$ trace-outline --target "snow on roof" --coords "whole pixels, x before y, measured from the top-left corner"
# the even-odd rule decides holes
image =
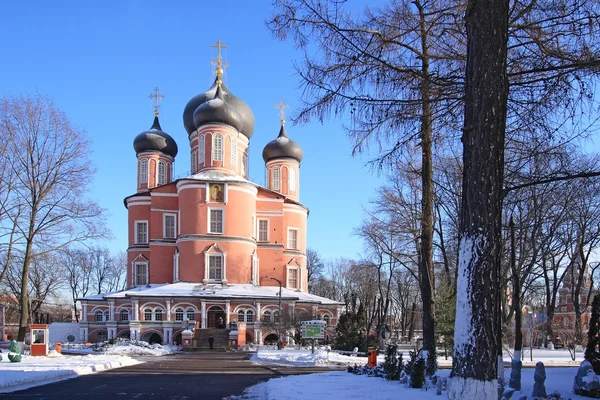
[[[249,299],[257,299],[255,298],[277,300],[279,295],[279,286],[257,286],[250,284],[233,284],[224,286],[219,284],[204,284],[192,282],[178,282],[171,284],[155,284],[128,289],[123,291],[90,296],[80,299],[83,300],[103,300],[136,297],[198,297],[206,299],[208,298]],[[318,296],[293,290],[282,288],[281,298],[284,300],[293,300],[304,303],[311,303],[333,305],[339,305],[344,304],[333,300]]]
[[[221,171],[215,170],[204,170],[186,177],[180,179],[191,179],[198,180],[217,181],[240,182],[255,184],[252,182],[238,175],[232,175],[226,174]]]

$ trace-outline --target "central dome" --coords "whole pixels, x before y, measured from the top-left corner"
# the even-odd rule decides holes
[[[186,131],[190,135],[201,126],[196,124],[196,120],[202,124],[214,122],[229,123],[228,121],[210,120],[213,119],[215,107],[199,107],[210,101],[215,100],[218,88],[220,89],[222,101],[228,104],[230,113],[239,116],[239,124],[233,125],[239,131],[249,139],[253,135],[255,121],[254,116],[249,106],[241,99],[233,95],[224,83],[220,83],[217,77],[211,87],[204,92],[193,97],[187,104],[184,109],[183,116],[183,120]],[[205,111],[208,115],[203,115]]]

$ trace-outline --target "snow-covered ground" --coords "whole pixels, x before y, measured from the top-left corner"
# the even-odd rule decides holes
[[[447,396],[436,396],[435,388],[423,389],[410,389],[395,381],[390,382],[382,378],[351,374],[345,371],[331,371],[333,372],[275,378],[247,389],[243,396],[235,398],[251,400],[291,400],[311,398],[326,398],[330,400],[342,399],[346,400],[372,398],[380,400],[401,398],[406,400],[419,399],[439,399]],[[171,353],[174,349],[167,347],[114,346],[102,353],[82,355],[61,355],[52,351],[48,357],[38,357],[24,356],[21,363],[9,363],[6,352],[1,353],[3,359],[0,363],[0,393],[9,392],[71,378],[82,375],[139,363],[134,357],[138,355],[159,355]],[[287,348],[283,350],[260,348],[252,357],[253,362],[264,364],[277,364],[299,366],[329,366],[362,365],[366,364],[366,357],[358,357],[342,355],[319,348],[313,356],[309,348],[300,350]],[[529,361],[529,353],[525,353],[525,365],[533,365],[538,361],[542,361],[550,368],[546,369],[546,388],[549,395],[558,391],[565,399],[582,400],[586,398],[572,394],[572,385],[578,366],[582,359],[582,355],[577,353],[577,361],[572,362],[568,351],[533,350],[533,362]],[[516,399],[523,395],[531,397],[533,385],[533,368],[524,368],[522,376],[522,391],[512,396]],[[441,369],[437,375],[444,377],[449,376],[449,369]],[[84,346],[80,349],[68,349],[82,353],[90,353]],[[446,366],[450,363],[442,358],[438,361],[440,366]],[[508,368],[505,374],[508,378],[509,372]],[[379,361],[384,362],[381,355]]]

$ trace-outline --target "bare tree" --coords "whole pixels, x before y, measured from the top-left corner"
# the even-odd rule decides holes
[[[309,290],[312,294],[312,287],[314,282],[317,277],[321,276],[324,270],[324,264],[322,261],[320,256],[317,251],[311,248],[307,248],[306,257],[307,277]]]
[[[40,95],[32,96],[8,97],[0,100],[0,130],[7,132],[10,139],[8,146],[11,167],[16,175],[15,188],[11,195],[24,209],[19,213],[9,213],[10,223],[16,227],[16,232],[22,239],[21,306],[18,340],[23,341],[28,323],[29,301],[27,293],[31,263],[34,258],[64,247],[72,243],[103,237],[107,234],[102,216],[104,211],[94,202],[86,198],[86,192],[94,172],[88,157],[90,145],[85,132],[75,127],[64,114],[56,108],[51,100]]]

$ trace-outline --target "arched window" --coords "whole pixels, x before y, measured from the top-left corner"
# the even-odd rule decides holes
[[[159,308],[158,307],[155,311],[155,321],[162,321],[163,319],[163,310]]]
[[[271,312],[267,310],[268,311],[264,311],[263,316],[263,322],[268,323],[272,322],[271,321]]]
[[[237,148],[237,141],[234,137],[231,140],[231,167],[237,171],[238,160],[237,162],[238,155]]]
[[[146,308],[144,311],[144,320],[147,321],[151,321],[152,319],[152,310],[150,308]]]
[[[166,166],[164,161],[160,161],[158,164],[158,185],[162,185],[166,184]]]
[[[184,317],[184,312],[182,308],[177,308],[175,311],[175,320],[178,321],[183,321]]]
[[[223,161],[223,136],[220,134],[214,134],[212,140],[212,160],[215,161]]]
[[[296,170],[293,168],[288,168],[288,189],[290,192],[295,191],[296,191]]]
[[[109,315],[110,315],[108,310],[104,312],[104,321],[109,321]]]
[[[195,312],[193,308],[188,308],[186,311],[186,318],[191,321],[194,321],[195,319]]]
[[[254,321],[254,311],[252,310],[247,310],[246,315],[246,322],[248,322],[250,323]]]
[[[280,190],[280,168],[278,167],[274,167],[272,170],[272,182],[271,189],[274,190]]]
[[[245,311],[243,310],[239,310],[238,313],[238,322],[245,322]]]
[[[128,321],[129,319],[129,311],[124,309],[120,311],[120,321]]]
[[[148,181],[148,160],[146,159],[142,159],[140,165],[140,183],[147,183]]]
[[[279,322],[279,311],[274,311],[273,314],[273,322]]]
[[[323,314],[323,319],[326,323],[328,326],[330,323],[330,315],[326,314],[324,316]]]
[[[191,173],[194,174],[197,172],[197,164],[198,166],[197,159],[197,152],[195,151],[193,151],[191,155]]]
[[[98,322],[102,322],[103,320],[103,315],[104,315],[102,311],[96,311],[95,314],[95,321]]]
[[[199,165],[204,165],[205,161],[205,137],[206,136],[202,135],[199,137],[198,150],[198,161]]]

